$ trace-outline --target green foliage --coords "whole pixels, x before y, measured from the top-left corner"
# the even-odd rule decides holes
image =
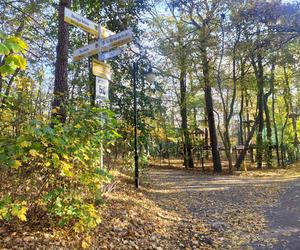
[[[23,174],[29,172],[34,173],[34,176],[27,176],[27,180],[33,188],[39,179],[43,181],[39,196],[33,199],[29,191],[23,194],[31,204],[43,204],[47,209],[47,213],[54,222],[58,220],[59,226],[72,225],[76,232],[82,231],[94,227],[101,221],[95,206],[96,202],[99,202],[99,191],[102,185],[111,181],[112,176],[103,169],[99,169],[100,159],[100,153],[99,151],[102,141],[113,144],[114,139],[120,137],[114,129],[116,122],[111,111],[82,105],[80,108],[70,110],[69,120],[67,124],[55,123],[51,125],[35,120],[25,126],[20,135],[8,135],[0,137],[0,162],[2,169],[12,172],[16,179],[20,179]],[[11,214],[16,216],[22,220],[26,219],[25,215],[26,211],[24,207],[18,207],[4,196],[1,208],[1,219],[4,219]],[[106,119],[105,124],[100,117],[105,115]]]
[[[13,201],[11,196],[8,195],[3,197],[0,200],[0,219],[3,220],[10,220],[14,217],[16,217],[22,221],[26,221],[27,220],[26,216],[27,208],[28,210],[26,201]]]
[[[23,55],[27,49],[27,45],[21,38],[17,37],[7,37],[3,34],[2,33],[1,38],[3,40],[0,44],[0,56],[4,56],[5,57],[3,65],[1,65],[0,70],[0,75],[5,76],[11,74],[12,74],[18,69],[25,70],[26,68],[26,61],[23,56]]]

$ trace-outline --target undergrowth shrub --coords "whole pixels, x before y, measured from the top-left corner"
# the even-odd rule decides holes
[[[36,120],[24,125],[19,134],[2,134],[0,138],[0,170],[9,180],[10,184],[15,187],[7,195],[0,197],[0,219],[8,221],[18,218],[23,221],[33,219],[37,220],[44,219],[56,226],[71,226],[75,232],[82,232],[95,227],[100,221],[100,216],[96,207],[101,201],[101,186],[111,181],[112,177],[108,172],[100,168],[100,151],[101,143],[113,144],[115,139],[119,137],[118,133],[114,130],[116,122],[111,111],[94,107],[81,105],[81,108],[69,108],[69,118],[66,124],[57,123],[49,124]]]

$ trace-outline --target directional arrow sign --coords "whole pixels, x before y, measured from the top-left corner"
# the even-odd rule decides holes
[[[132,41],[133,37],[132,29],[128,29],[128,30],[123,31],[114,35],[112,35],[106,38],[101,41],[101,51],[107,51],[113,48],[115,48],[123,45]]]
[[[98,37],[98,24],[84,17],[83,17],[77,13],[74,12],[67,8],[65,8],[64,17],[64,21],[75,26],[79,27],[87,32],[92,34]],[[116,34],[115,33],[103,27],[101,27],[102,38],[105,38],[114,34]]]
[[[92,64],[92,71],[95,76],[98,76],[105,79],[110,80],[111,80],[111,70],[110,65],[100,61],[94,59]]]
[[[131,41],[132,41],[132,31],[133,30],[129,29],[124,31],[108,37],[102,40],[101,41],[101,52],[109,51],[109,50],[114,48],[125,44]],[[98,53],[100,52],[99,41],[92,43],[76,50],[74,51],[73,58],[74,61],[78,61],[82,59]],[[114,53],[118,53],[117,51],[112,53],[112,57],[115,56]],[[101,59],[104,60],[106,59]]]
[[[110,59],[123,53],[124,51],[124,49],[123,48],[119,48],[108,52],[101,53],[100,58],[102,61]]]
[[[109,86],[109,81],[107,79],[99,78],[101,77],[96,77],[96,101],[100,100],[101,101],[106,101],[110,98],[108,96]]]
[[[91,56],[98,53],[99,51],[99,47],[98,42],[93,42],[95,43],[90,44],[75,50],[73,56],[73,61],[78,61],[89,56]]]

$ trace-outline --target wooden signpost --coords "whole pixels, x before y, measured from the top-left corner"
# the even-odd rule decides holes
[[[93,59],[92,66],[92,73],[96,76],[95,91],[95,103],[99,104],[100,106],[105,102],[109,100],[109,80],[111,80],[112,76],[110,65],[102,61],[110,59],[123,53],[125,49],[119,47],[124,45],[132,41],[133,37],[131,29],[126,30],[119,33],[115,33],[88,19],[78,14],[67,8],[65,8],[64,17],[65,22],[73,25],[78,27],[91,34],[97,37],[98,41],[87,45],[74,51],[73,58],[74,61],[78,61],[91,56],[98,54],[98,60]],[[101,153],[100,166],[102,169],[103,165],[103,147],[101,143],[100,149]]]
[[[79,61],[85,58],[98,54],[98,60],[93,59],[92,67],[92,71],[96,78],[96,100],[108,100],[108,82],[112,77],[111,69],[109,65],[102,61],[110,59],[123,53],[125,48],[118,48],[132,41],[133,37],[132,29],[128,29],[119,33],[115,33],[90,20],[71,10],[65,7],[65,15],[64,20],[68,23],[78,27],[91,34],[97,37],[99,39],[97,41],[75,50],[73,56],[73,61]],[[103,94],[104,92],[107,96],[107,98],[103,98]],[[102,93],[100,89],[104,89],[106,90]],[[97,96],[100,95],[101,97]]]
[[[123,53],[124,52],[124,48],[120,48],[107,52],[105,52],[101,53],[100,58],[100,60],[104,61],[110,59]]]
[[[99,46],[98,42],[94,42],[96,43],[89,44],[85,46],[75,50],[73,56],[73,61],[79,61],[83,59],[93,55],[98,54],[99,50]]]
[[[99,77],[103,78],[107,80],[111,80],[111,69],[110,65],[100,61],[93,59],[92,65],[92,69],[93,75],[94,75],[98,78]]]
[[[64,21],[75,26],[79,27],[85,31],[97,37],[99,36],[98,29],[98,24],[82,16],[75,12],[74,12],[67,8],[65,8],[64,17]],[[105,38],[114,34],[116,33],[102,27],[102,38]]]

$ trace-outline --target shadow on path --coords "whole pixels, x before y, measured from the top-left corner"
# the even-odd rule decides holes
[[[147,192],[149,197],[152,199],[164,209],[184,214],[190,214],[195,217],[201,219],[207,226],[211,228],[210,234],[212,235],[213,245],[215,249],[274,249],[281,250],[285,249],[292,250],[300,249],[299,223],[300,215],[300,180],[282,177],[251,177],[235,176],[213,175],[204,175],[194,171],[173,169],[153,168],[149,172],[150,188]],[[279,241],[273,246],[275,237]]]
[[[260,250],[266,249],[283,250],[300,250],[300,180],[290,183],[285,193],[281,195],[278,206],[272,208],[266,211],[266,215],[268,222],[268,228],[263,237],[269,238],[272,237],[277,239],[278,241],[274,246],[266,248],[258,243],[253,245],[254,248]]]

